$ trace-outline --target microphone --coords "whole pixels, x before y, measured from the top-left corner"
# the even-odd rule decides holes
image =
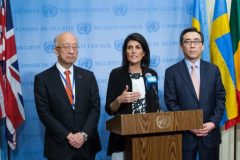
[[[152,76],[152,74],[151,73],[147,73],[145,74],[146,84],[146,88],[148,89],[152,89],[156,97],[157,95],[158,97],[157,87],[156,87],[158,84],[156,76]]]
[[[154,104],[152,104],[158,106],[160,110],[157,111],[163,112],[163,111],[159,103],[159,98],[157,88],[158,82],[156,76],[152,76],[152,74],[151,73],[147,73],[145,74],[146,84],[146,88],[152,92],[153,96],[153,100]]]

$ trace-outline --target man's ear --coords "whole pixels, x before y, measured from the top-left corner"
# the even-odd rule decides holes
[[[179,46],[182,51],[183,51],[183,48],[181,44],[180,46]]]
[[[56,56],[58,56],[58,52],[56,46],[54,49],[54,54],[55,52]]]

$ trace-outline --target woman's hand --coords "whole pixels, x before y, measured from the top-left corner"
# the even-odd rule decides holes
[[[141,97],[139,96],[141,96],[139,92],[130,92],[128,91],[129,89],[128,85],[126,85],[125,89],[119,97],[117,97],[118,104],[119,103],[131,103],[135,101]]]
[[[131,103],[135,101],[141,97],[139,96],[141,96],[139,92],[128,92],[129,88],[127,84],[124,90],[121,95],[116,98],[110,105],[110,109],[114,112],[116,112],[119,108],[122,103]]]

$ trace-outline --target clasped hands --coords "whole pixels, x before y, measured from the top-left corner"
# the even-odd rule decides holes
[[[73,147],[77,149],[78,149],[82,146],[84,142],[84,138],[82,133],[80,132],[74,133],[74,134],[70,132],[67,137],[69,144]]]
[[[203,128],[201,129],[194,129],[189,131],[191,132],[196,135],[196,136],[201,137],[207,136],[209,132],[215,128],[215,124],[212,122],[208,122],[203,124]]]

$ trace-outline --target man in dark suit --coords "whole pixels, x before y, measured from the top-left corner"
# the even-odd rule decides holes
[[[98,88],[95,77],[93,73],[73,65],[77,58],[78,54],[78,45],[77,38],[72,33],[64,32],[56,37],[54,41],[55,45],[55,51],[57,58],[57,63],[53,66],[40,74],[36,75],[34,82],[34,90],[36,107],[40,119],[46,128],[44,150],[44,156],[51,160],[94,160],[96,154],[101,148],[100,141],[97,128],[100,114],[100,101]]]
[[[223,114],[225,105],[225,90],[222,83],[220,72],[217,66],[200,59],[204,46],[203,45],[204,40],[202,33],[191,27],[182,31],[180,38],[181,47],[185,58],[180,62],[168,68],[165,73],[164,92],[165,103],[169,110],[174,111],[182,110],[203,109],[203,125],[202,129],[194,129],[190,131],[185,131],[183,134],[183,160],[196,160],[197,152],[199,155],[199,160],[219,160],[219,146],[221,142],[221,136],[219,124]]]

